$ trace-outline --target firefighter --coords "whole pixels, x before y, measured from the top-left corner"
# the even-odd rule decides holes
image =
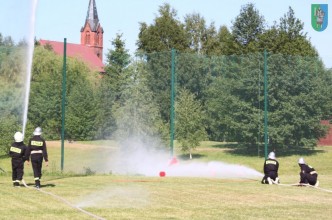
[[[29,141],[27,153],[27,159],[29,162],[31,158],[31,162],[33,170],[35,183],[36,188],[39,189],[41,185],[40,185],[42,174],[42,168],[43,158],[45,161],[46,166],[48,166],[48,156],[47,151],[46,144],[45,140],[41,137],[42,131],[41,127],[36,127],[33,133],[33,136]]]
[[[278,184],[280,183],[278,175],[279,164],[277,160],[276,159],[275,154],[274,152],[270,152],[268,156],[268,159],[265,160],[263,168],[264,170],[264,176],[262,180],[262,183],[265,184]]]
[[[319,184],[318,178],[318,174],[312,166],[306,164],[303,158],[301,158],[303,157],[299,158],[298,163],[300,167],[301,171],[300,172],[300,181],[299,183],[300,185],[305,184],[309,184],[313,186],[318,186]]]
[[[17,132],[14,134],[14,138],[15,142],[13,142],[10,148],[9,153],[9,154],[12,159],[11,158],[12,170],[12,176],[13,186],[15,187],[19,187],[20,185],[20,181],[22,181],[24,173],[24,169],[25,155],[27,147],[26,146],[23,142],[23,135],[21,132]]]

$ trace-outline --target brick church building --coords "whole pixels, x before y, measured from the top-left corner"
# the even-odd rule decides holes
[[[103,35],[104,31],[100,24],[98,16],[96,4],[95,0],[89,0],[88,10],[84,26],[81,29],[81,40],[80,44],[66,43],[66,52],[67,56],[77,58],[88,64],[91,70],[100,72],[100,73],[104,72],[103,55]],[[42,39],[39,41],[41,46],[50,45],[56,54],[63,55],[64,49],[64,42],[61,42]]]

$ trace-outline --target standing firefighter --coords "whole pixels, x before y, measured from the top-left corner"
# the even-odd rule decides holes
[[[300,175],[300,180],[299,184],[309,184],[314,186],[318,186],[319,185],[319,181],[317,180],[318,174],[315,170],[314,168],[309,165],[306,164],[303,158],[300,158],[298,161],[298,163],[300,167],[301,170]]]
[[[278,184],[279,182],[278,174],[279,164],[277,160],[276,159],[275,154],[274,152],[270,152],[268,156],[268,159],[265,160],[263,170],[264,168],[264,174],[265,174],[262,180],[262,183],[265,184]]]
[[[21,132],[17,132],[14,134],[14,138],[15,142],[11,145],[9,152],[9,154],[12,159],[11,158],[12,170],[12,176],[13,186],[18,187],[20,186],[20,181],[22,181],[24,173],[24,168],[25,156],[26,150],[27,148],[23,142],[23,135]]]
[[[28,162],[30,157],[31,157],[31,161],[34,174],[34,177],[36,188],[40,188],[40,184],[42,173],[42,168],[43,158],[45,161],[47,167],[48,165],[48,156],[47,151],[46,144],[45,140],[41,137],[42,131],[43,130],[39,127],[38,127],[34,130],[33,135],[34,135],[29,141],[27,153],[28,157]]]

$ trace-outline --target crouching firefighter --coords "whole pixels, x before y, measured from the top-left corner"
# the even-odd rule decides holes
[[[11,158],[12,170],[12,176],[13,186],[15,187],[19,187],[20,185],[20,181],[22,181],[24,173],[24,169],[25,155],[27,147],[26,146],[23,142],[23,135],[21,132],[17,132],[14,134],[14,138],[15,142],[11,145],[9,152],[9,154],[12,159]]]
[[[27,158],[28,162],[31,158],[31,162],[33,170],[35,183],[36,188],[40,188],[41,184],[42,171],[42,167],[43,159],[45,160],[46,166],[48,166],[48,156],[47,151],[46,144],[45,140],[41,137],[42,131],[41,127],[37,127],[33,132],[33,136],[29,141],[27,152]]]
[[[317,180],[318,176],[318,174],[315,169],[311,166],[305,163],[305,162],[303,158],[299,158],[298,163],[301,170],[300,173],[300,180],[299,184],[309,184],[313,186],[319,186],[319,181]]]
[[[268,156],[268,159],[265,160],[263,170],[264,168],[264,176],[262,180],[262,184],[277,184],[280,182],[279,179],[278,174],[279,164],[277,160],[276,159],[275,154],[274,152],[270,152]]]

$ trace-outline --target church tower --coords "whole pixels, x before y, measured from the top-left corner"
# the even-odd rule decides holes
[[[85,23],[83,27],[81,29],[81,45],[84,45],[93,48],[95,53],[102,62],[103,59],[103,35],[104,31],[99,22],[99,18],[98,17],[96,4],[95,0],[89,0],[89,4]]]

